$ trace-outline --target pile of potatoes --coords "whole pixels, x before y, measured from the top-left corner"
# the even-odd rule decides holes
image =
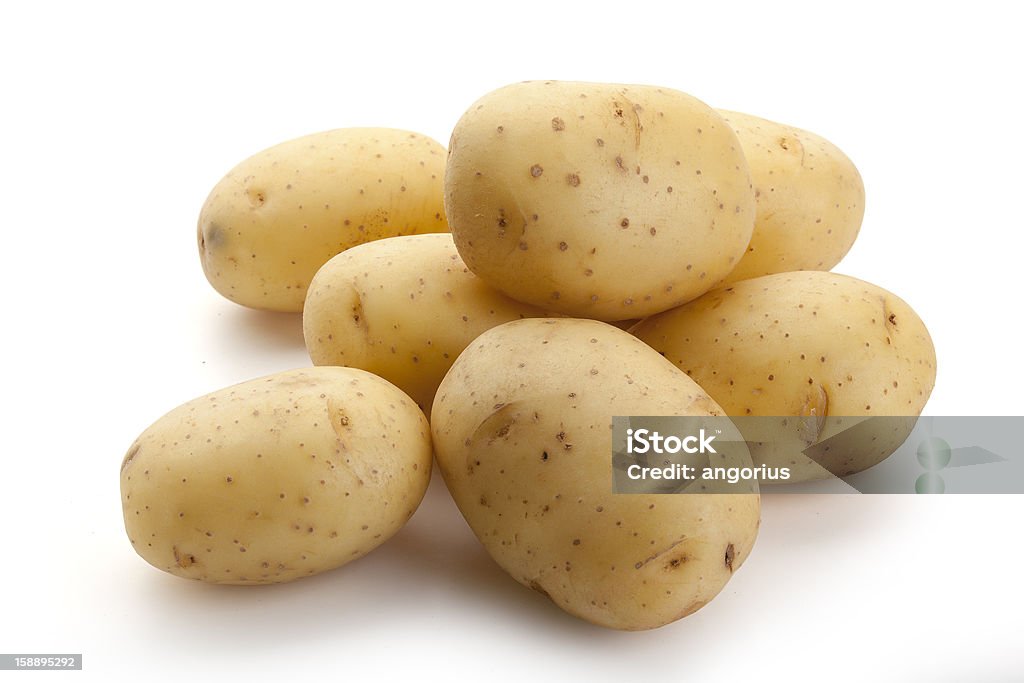
[[[341,566],[385,542],[413,515],[425,492],[435,459],[452,496],[479,540],[505,572],[575,616],[603,626],[633,630],[654,628],[686,616],[713,599],[749,555],[758,531],[759,493],[612,494],[612,416],[773,416],[800,424],[805,447],[829,436],[829,419],[919,415],[934,385],[936,361],[928,331],[907,302],[876,285],[829,272],[850,249],[861,226],[865,193],[856,167],[836,146],[813,133],[743,114],[718,110],[669,88],[548,81],[513,84],[478,99],[455,126],[448,150],[420,133],[385,129],[341,129],[288,141],[241,162],[213,189],[199,215],[198,244],[204,273],[220,294],[242,305],[274,311],[302,311],[305,341],[314,366],[259,378],[197,398],[163,416],[133,441],[120,467],[125,528],[136,551],[150,564],[178,576],[215,583],[262,584],[287,581]],[[869,455],[837,454],[833,463],[791,461],[795,482],[865,469],[889,454],[876,449]],[[754,454],[754,461],[771,464],[778,453]]]

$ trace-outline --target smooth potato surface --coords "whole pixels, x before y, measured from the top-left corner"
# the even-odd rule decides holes
[[[839,263],[852,246],[859,232],[865,208],[865,192],[860,174],[850,159],[836,146],[824,138],[808,131],[741,113],[719,110],[720,114],[736,132],[750,168],[756,195],[756,215],[753,233],[746,252],[725,282],[732,282],[774,273],[804,270],[829,270]]]
[[[455,248],[450,233],[389,238],[358,246],[334,257],[313,277],[302,318],[307,349],[315,365],[341,365],[362,368],[389,380],[412,397],[428,414],[438,385],[458,355],[481,333],[501,323],[527,317],[544,317],[543,310],[511,300],[469,272]]]
[[[568,315],[612,321],[643,317],[691,300],[724,279],[743,255],[753,230],[754,195],[750,173],[734,132],[714,110],[687,94],[658,87],[549,81],[514,84],[485,95],[464,114],[452,134],[445,180],[445,204],[455,243],[470,270],[514,299]]]
[[[425,491],[432,470],[429,424],[411,400],[391,384],[359,369],[329,367],[294,370],[256,379],[192,400],[164,415],[137,438],[123,459],[120,478],[125,527],[134,549],[151,565],[178,576],[214,583],[253,584],[285,582],[334,568],[364,555],[394,534],[415,511]]]
[[[383,128],[345,128],[318,133],[279,144],[246,159],[228,173],[211,192],[202,209],[198,224],[198,245],[203,269],[209,281],[223,296],[244,306],[277,311],[301,312],[307,288],[316,271],[333,256],[355,245],[391,236],[447,231],[442,186],[446,151],[439,143],[419,133]]]
[[[600,322],[571,319],[533,319],[507,323],[485,332],[462,353],[436,392],[431,424],[437,459],[449,489],[472,529],[498,564],[519,582],[542,593],[570,614],[606,627],[633,630],[654,628],[688,615],[712,599],[746,558],[756,537],[759,518],[758,494],[612,494],[611,424],[613,415],[722,415],[721,409],[694,382],[629,334]]]

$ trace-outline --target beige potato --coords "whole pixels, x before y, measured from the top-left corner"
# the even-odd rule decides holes
[[[212,286],[228,299],[245,306],[276,311],[301,312],[308,284],[318,269],[333,256],[355,245],[392,236],[447,231],[442,186],[446,151],[439,143],[419,133],[385,128],[344,128],[306,136],[271,147],[238,164],[214,187],[202,209],[198,224],[198,246],[203,269]]]
[[[756,216],[753,233],[746,252],[725,281],[732,282],[780,272],[807,270],[829,270],[839,263],[852,246],[859,232],[865,208],[865,192],[860,174],[850,159],[836,146],[824,138],[808,131],[738,112],[717,110],[736,132],[750,168],[756,196]]]
[[[738,416],[737,427],[754,442],[761,439],[747,428],[768,429],[766,421],[744,422],[743,416],[770,416],[801,419],[785,422],[792,433],[792,444],[780,439],[779,449],[751,450],[756,462],[791,469],[793,482],[858,472],[883,460],[901,443],[910,429],[900,421],[879,421],[876,445],[870,438],[836,449],[809,449],[856,424],[858,418],[881,416],[918,417],[935,385],[936,353],[924,323],[904,300],[878,286],[843,275],[827,272],[806,271],[776,274],[738,282],[711,292],[679,308],[648,318],[630,331],[688,374],[731,416]]]
[[[759,520],[758,494],[612,494],[611,423],[614,415],[722,415],[721,409],[695,383],[631,335],[601,322],[572,319],[531,319],[507,323],[485,332],[461,354],[439,387],[433,408],[431,427],[440,470],[463,516],[497,563],[520,583],[544,594],[568,613],[602,626],[632,630],[655,628],[690,614],[712,600],[747,557],[756,536]]]
[[[612,321],[644,317],[695,298],[725,278],[741,258],[749,242],[754,223],[754,193],[749,170],[734,132],[715,111],[691,96],[670,89],[645,86],[546,81],[514,84],[485,95],[463,115],[452,134],[445,180],[445,206],[457,248],[471,271],[514,299],[568,315]]]
[[[135,550],[151,565],[178,576],[214,583],[257,584],[285,582],[338,567],[365,554],[392,536],[414,514],[430,478],[432,452],[427,421],[410,399],[387,381],[358,369],[327,367],[288,371],[242,383],[190,401],[161,417],[135,440],[123,460],[120,476],[125,528]]]
[[[544,316],[543,310],[511,300],[472,274],[461,260],[449,233],[390,238],[361,245],[337,255],[316,274],[309,289],[303,315],[303,325],[307,349],[314,364],[358,367],[381,376],[405,391],[428,413],[438,385],[456,358],[477,335],[501,323],[522,318]]]

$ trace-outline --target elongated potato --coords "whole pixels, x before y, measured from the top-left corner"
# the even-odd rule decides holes
[[[730,282],[781,272],[805,270],[829,270],[839,263],[852,246],[858,234],[864,213],[865,196],[863,183],[855,165],[838,147],[822,137],[808,131],[741,113],[719,110],[722,116],[735,131],[749,165],[756,195],[756,218],[753,232],[747,251],[725,281]]]
[[[545,81],[514,84],[485,95],[463,115],[452,135],[445,181],[445,204],[456,246],[470,270],[514,299],[568,315],[612,321],[644,317],[693,299],[724,279],[743,255],[753,230],[754,195],[750,173],[734,132],[714,110],[689,95],[669,89],[644,86]]]
[[[499,324],[520,318],[545,316],[542,310],[511,300],[472,274],[461,260],[449,233],[391,238],[359,246],[337,255],[316,274],[308,293],[302,321],[309,354],[315,365],[341,365],[362,368],[393,382],[428,412],[438,385],[458,355],[481,333]]]
[[[190,401],[160,418],[136,439],[122,462],[120,479],[125,526],[134,549],[151,565],[178,576],[214,583],[253,584],[285,582],[337,567],[368,553],[395,533],[416,510],[430,478],[432,452],[427,421],[410,399],[385,380],[358,369],[327,367],[288,371],[242,383]]]
[[[279,144],[250,157],[231,170],[213,189],[201,211],[198,224],[198,245],[204,272],[214,288],[230,300],[249,307],[278,311],[301,312],[308,284],[318,269],[335,255],[355,245],[391,236],[447,231],[442,192],[445,150],[439,143],[421,134],[400,130],[377,128],[344,128],[311,135]]]
[[[532,319],[507,323],[485,332],[462,353],[437,390],[431,424],[438,463],[452,495],[472,529],[498,564],[519,582],[542,593],[570,614],[603,626],[632,630],[653,628],[688,615],[711,600],[745,560],[753,544],[759,523],[758,494],[612,494],[611,424],[613,415],[722,415],[721,410],[702,389],[648,347],[621,330],[599,322],[573,319]]]
[[[793,482],[824,477],[830,473],[844,476],[877,464],[901,443],[909,431],[901,421],[878,421],[881,448],[812,449],[806,457],[794,457],[854,425],[856,417],[892,416],[915,417],[920,414],[935,384],[936,353],[925,325],[908,304],[892,293],[864,281],[829,272],[805,271],[764,276],[719,288],[690,303],[641,322],[630,331],[692,377],[731,416],[766,416],[801,418],[790,422],[796,444],[760,452],[752,448],[752,457],[770,466],[791,468]],[[746,422],[739,420],[736,425],[744,431]]]

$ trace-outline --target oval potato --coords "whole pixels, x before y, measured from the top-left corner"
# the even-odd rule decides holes
[[[316,274],[309,289],[302,319],[307,349],[314,364],[357,367],[380,375],[410,395],[428,414],[437,387],[455,359],[479,334],[501,323],[528,317],[544,317],[543,310],[509,299],[470,272],[459,255],[449,233],[390,238],[355,247],[334,257]]]
[[[850,159],[836,146],[824,138],[811,132],[742,113],[718,110],[736,133],[750,168],[756,195],[756,217],[752,236],[746,252],[725,282],[733,282],[774,273],[804,270],[829,270],[839,263],[852,246],[859,232],[865,208],[865,192],[860,174]]]
[[[445,180],[445,204],[455,243],[471,271],[514,299],[568,315],[611,321],[645,317],[695,298],[725,278],[745,252],[754,227],[754,195],[749,170],[734,132],[714,110],[691,96],[669,89],[646,86],[547,81],[513,84],[483,96],[463,115],[452,134]]]
[[[825,477],[831,473],[845,476],[877,464],[902,442],[909,430],[902,421],[880,421],[879,426],[898,435],[887,438],[891,449],[839,449],[815,454],[816,460],[789,458],[853,425],[855,417],[915,417],[920,414],[935,384],[936,354],[926,326],[906,302],[882,288],[851,277],[828,272],[803,271],[777,274],[742,281],[707,293],[699,299],[641,322],[630,331],[694,379],[731,416],[763,416],[813,418],[799,423],[801,447],[760,454],[766,465],[791,467],[792,482]],[[743,432],[743,419],[736,424]]]
[[[308,284],[318,269],[333,256],[355,245],[390,236],[448,231],[443,208],[444,147],[427,136],[407,131],[381,128],[344,128],[310,135],[276,145],[241,162],[215,186],[202,208],[198,223],[198,246],[204,272],[215,289],[230,300],[249,307],[276,311],[301,312]]]
[[[606,627],[633,630],[654,628],[691,614],[713,598],[747,557],[756,536],[759,519],[758,494],[612,494],[611,425],[613,415],[722,415],[721,409],[695,383],[631,335],[601,322],[571,319],[531,319],[507,323],[485,332],[465,350],[442,381],[433,405],[432,430],[438,463],[451,493],[470,526],[497,563],[517,581],[544,594],[568,613]]]
[[[327,367],[288,371],[242,383],[187,402],[156,421],[135,440],[122,462],[120,477],[125,527],[134,549],[151,565],[178,576],[214,583],[257,584],[285,582],[338,567],[369,552],[394,534],[414,514],[430,478],[432,452],[428,425],[421,411],[399,390],[379,377],[357,369]]]

